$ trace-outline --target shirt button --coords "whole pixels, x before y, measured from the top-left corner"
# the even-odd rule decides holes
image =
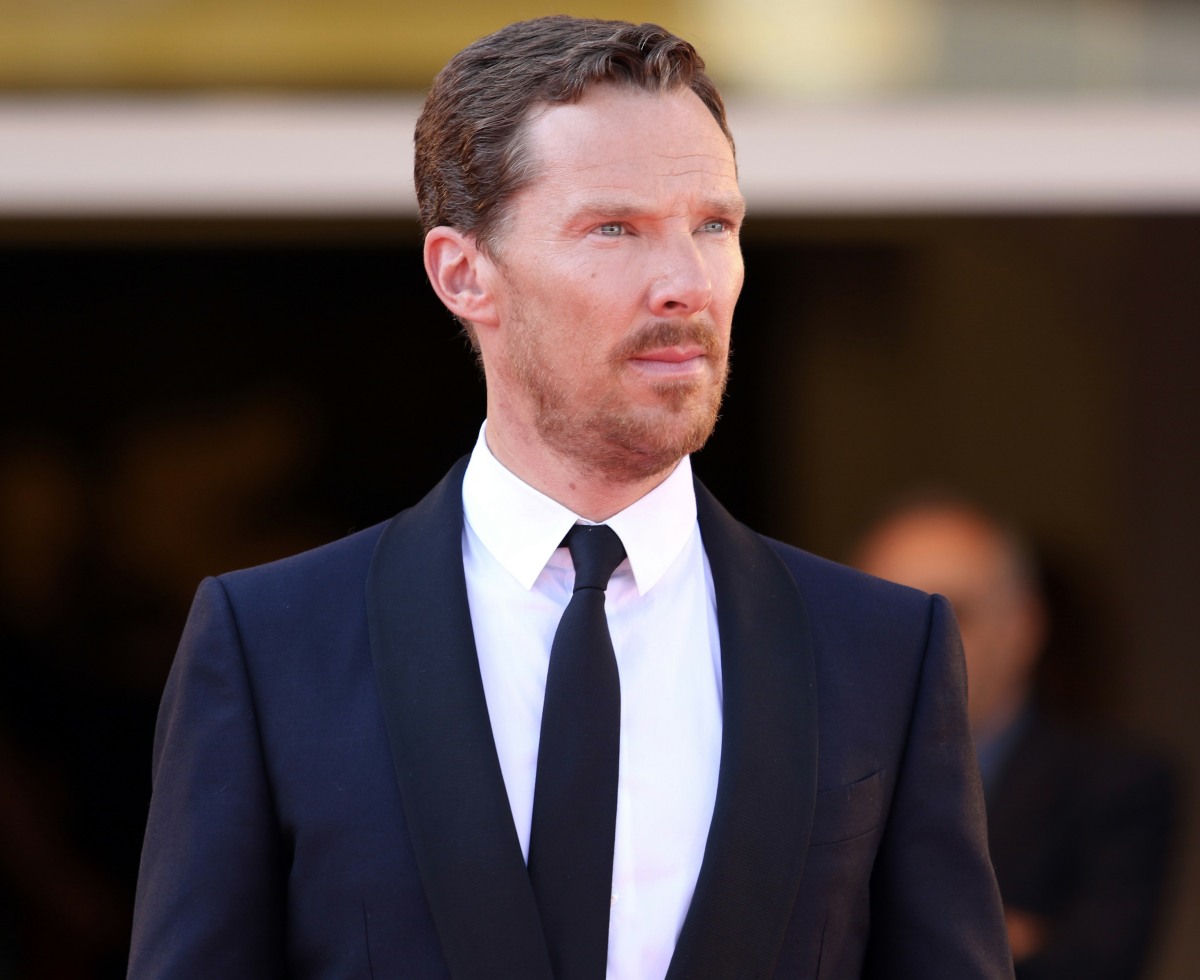
[[[610,900],[610,907],[615,906],[619,899],[618,893],[614,891],[611,895]]]

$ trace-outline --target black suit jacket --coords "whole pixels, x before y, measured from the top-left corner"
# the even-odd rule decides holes
[[[1053,720],[1035,710],[989,793],[989,841],[1005,905],[1044,917],[1050,929],[1046,948],[1016,966],[1019,980],[1132,980],[1141,975],[1164,897],[1175,812],[1175,779],[1163,762],[1120,741],[1099,737]]]
[[[463,461],[420,504],[382,525],[299,557],[206,581],[199,591],[163,700],[155,749],[155,782],[140,875],[130,972],[133,978],[550,978],[548,959],[494,748],[473,638],[461,558]],[[999,902],[986,851],[982,797],[965,721],[963,667],[947,603],[861,575],[761,537],[737,523],[697,484],[700,529],[714,579],[722,654],[724,727],[717,796],[706,852],[668,977],[921,978],[1011,977]]]

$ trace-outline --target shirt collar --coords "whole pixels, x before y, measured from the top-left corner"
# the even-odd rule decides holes
[[[463,481],[464,518],[488,552],[525,588],[530,589],[573,524],[587,521],[522,481],[495,458],[486,444],[486,421],[473,451]],[[607,522],[622,540],[639,594],[644,594],[657,583],[682,551],[696,525],[696,504],[689,457],[684,456],[664,481]]]

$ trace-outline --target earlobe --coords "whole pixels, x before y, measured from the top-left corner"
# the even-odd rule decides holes
[[[450,312],[463,319],[482,325],[494,325],[496,321],[495,309],[488,283],[487,269],[488,259],[479,250],[473,237],[447,226],[437,226],[427,233],[424,245],[424,261],[428,278],[438,296]]]

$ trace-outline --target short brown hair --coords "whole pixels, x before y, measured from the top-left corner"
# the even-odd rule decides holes
[[[416,125],[414,175],[421,223],[425,232],[441,224],[474,234],[481,248],[494,244],[496,229],[512,196],[534,176],[523,137],[524,125],[532,106],[576,103],[592,85],[609,83],[661,93],[688,87],[703,101],[733,146],[722,100],[694,46],[656,25],[587,19],[558,15],[515,23],[473,43],[453,57],[435,79]]]

